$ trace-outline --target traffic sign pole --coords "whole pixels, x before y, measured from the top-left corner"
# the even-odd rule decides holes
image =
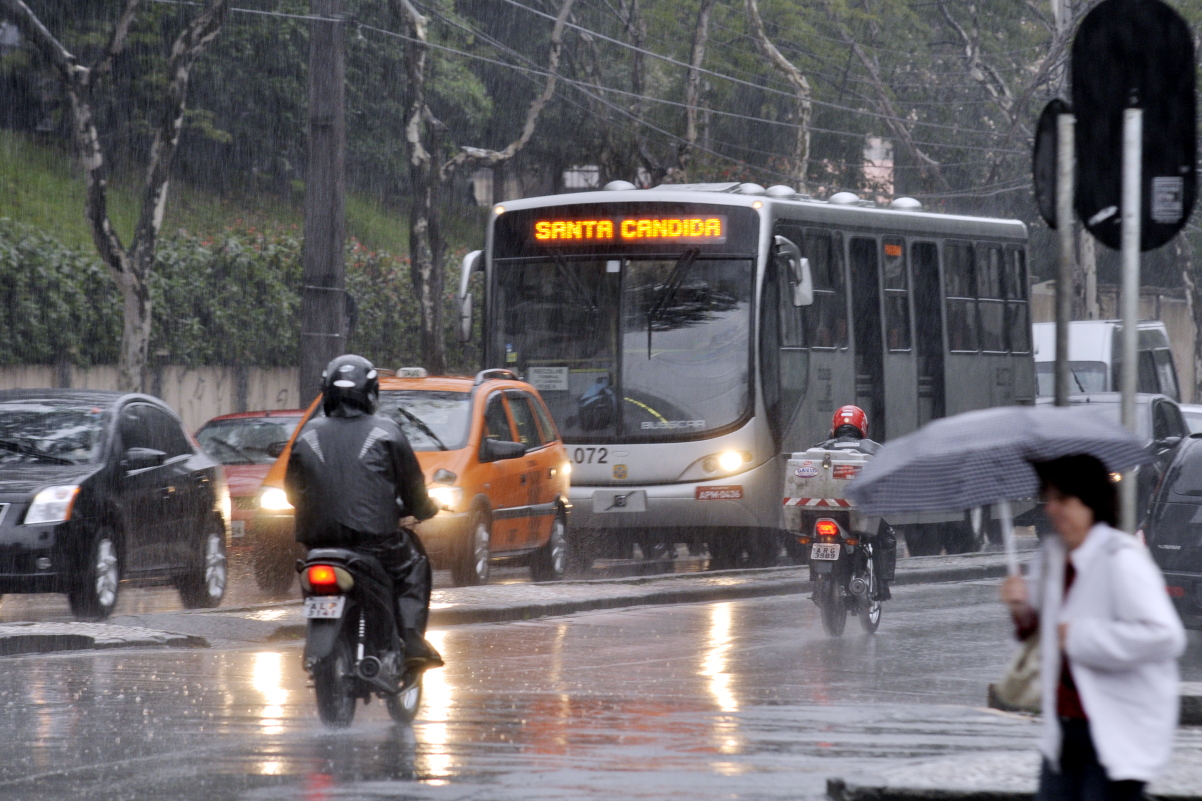
[[[1138,108],[1124,109],[1123,120],[1121,212],[1122,330],[1121,420],[1123,425],[1133,432],[1136,432],[1135,405],[1138,371],[1137,354],[1139,303],[1140,269],[1143,110]],[[1134,471],[1128,471],[1121,482],[1121,529],[1134,534],[1136,526],[1136,484]]]
[[[1069,322],[1071,318],[1071,310],[1073,279],[1072,274],[1074,244],[1073,239],[1074,224],[1073,209],[1075,164],[1074,141],[1074,129],[1075,117],[1071,114],[1059,114],[1056,119],[1057,137],[1056,215],[1059,246],[1059,256],[1056,292],[1055,406],[1067,406],[1071,389],[1069,359]]]

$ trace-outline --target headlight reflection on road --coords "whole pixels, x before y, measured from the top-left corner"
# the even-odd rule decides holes
[[[418,774],[429,777],[425,782],[432,785],[443,785],[448,783],[446,777],[450,776],[453,760],[447,748],[449,740],[448,722],[453,704],[454,689],[447,680],[445,668],[427,671],[423,676],[422,703],[418,715],[418,721],[427,721],[414,727],[418,742],[416,765]],[[445,653],[446,631],[430,631],[426,635],[428,641],[441,653]]]
[[[707,679],[707,688],[720,711],[728,714],[716,716],[713,724],[715,744],[719,753],[734,754],[741,752],[743,743],[735,714],[739,709],[739,701],[732,688],[733,676],[727,672],[732,647],[733,607],[730,602],[714,604],[711,608],[708,634],[699,674]],[[714,766],[720,773],[726,773],[722,766],[730,766],[734,763],[719,763]]]
[[[263,652],[255,654],[252,670],[252,687],[263,695],[264,705],[260,714],[260,725],[263,734],[277,734],[283,731],[284,705],[288,702],[289,691],[283,687],[283,654],[276,652]],[[269,765],[264,765],[264,772],[268,772]]]

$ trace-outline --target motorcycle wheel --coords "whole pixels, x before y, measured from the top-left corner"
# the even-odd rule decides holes
[[[415,718],[421,701],[422,689],[422,678],[419,674],[413,684],[394,696],[385,696],[385,703],[392,720],[398,723],[407,724],[412,722]]]
[[[316,662],[312,672],[315,688],[319,717],[326,726],[333,728],[346,728],[354,718],[356,703],[354,687],[352,647],[347,634],[353,629],[347,625],[337,640],[331,653]]]
[[[868,563],[869,584],[868,597],[868,604],[858,615],[862,629],[869,634],[875,633],[879,627],[882,611],[882,601],[872,599],[877,591],[877,580],[871,559]]]
[[[822,624],[828,636],[835,637],[843,636],[848,612],[847,603],[841,594],[839,585],[830,577],[824,577],[820,579],[819,589],[820,595],[823,599],[820,609]]]

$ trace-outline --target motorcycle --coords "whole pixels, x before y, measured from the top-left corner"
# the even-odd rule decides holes
[[[878,588],[872,543],[865,540],[863,534],[850,529],[850,513],[834,514],[814,520],[812,537],[798,537],[801,544],[810,544],[810,574],[815,587],[811,598],[819,607],[824,630],[829,636],[836,637],[843,635],[848,613],[858,616],[865,633],[875,633],[879,626],[882,612],[882,602],[874,599]]]
[[[376,558],[343,548],[310,549],[306,558],[297,562],[307,625],[304,665],[315,687],[319,717],[328,727],[343,728],[352,723],[358,698],[369,704],[373,695],[382,698],[394,722],[409,723],[415,718],[421,698],[421,672],[404,668],[403,649],[397,624],[391,578]]]

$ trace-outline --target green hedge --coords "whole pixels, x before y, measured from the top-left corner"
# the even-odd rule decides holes
[[[301,267],[301,239],[295,230],[228,229],[219,236],[205,238],[184,233],[161,240],[150,285],[154,307],[151,350],[175,365],[214,365],[295,366],[298,362]],[[116,363],[121,332],[122,299],[111,276],[93,253],[68,248],[45,233],[0,217],[0,365],[70,363],[80,366]],[[418,348],[418,312],[406,260],[384,252],[371,252],[354,240],[347,247],[347,288],[356,316],[349,348],[386,367],[424,363]],[[462,349],[452,337],[452,293],[446,294],[448,355],[453,368],[470,371],[479,360],[474,348]]]

